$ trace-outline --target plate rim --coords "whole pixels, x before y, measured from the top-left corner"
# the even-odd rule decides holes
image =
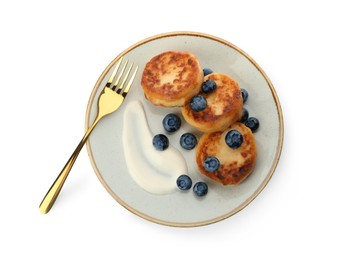
[[[168,32],[155,35],[144,39],[129,47],[120,53],[117,57],[112,60],[99,77],[94,86],[87,104],[85,123],[85,130],[87,130],[89,126],[90,112],[96,93],[102,81],[116,62],[123,56],[132,50],[151,41],[154,41],[163,38],[179,36],[189,36],[206,38],[223,44],[237,51],[251,62],[256,68],[266,81],[271,91],[277,110],[279,126],[279,140],[274,160],[267,176],[256,191],[240,205],[236,208],[225,214],[208,220],[196,222],[185,223],[166,221],[154,218],[129,206],[117,195],[113,192],[101,176],[100,172],[97,167],[93,156],[89,141],[86,142],[87,149],[87,153],[96,176],[107,191],[120,205],[136,215],[149,221],[166,226],[179,227],[194,227],[208,225],[221,221],[234,215],[249,205],[262,191],[266,186],[272,177],[278,164],[281,154],[283,145],[284,133],[284,127],[283,114],[280,102],[275,89],[270,79],[256,61],[249,56],[248,54],[238,47],[230,42],[219,37],[204,33],[188,31],[177,31],[173,32]]]

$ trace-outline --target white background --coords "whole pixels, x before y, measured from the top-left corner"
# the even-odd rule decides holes
[[[74,1],[0,1],[0,102],[1,124],[0,147],[1,155],[0,196],[0,259],[101,259],[295,259],[342,259],[343,223],[342,202],[343,192],[341,103],[343,44],[342,36],[343,10],[339,1],[184,1]],[[160,33],[182,30],[208,33],[231,42],[247,52],[264,70],[273,82],[283,108],[285,127],[284,145],[281,159],[273,177],[265,189],[247,208],[230,218],[212,225],[195,228],[173,228],[151,223],[132,214],[121,206],[107,193],[94,174],[85,148],[81,153],[55,205],[48,215],[39,214],[38,205],[83,134],[86,108],[89,96],[97,79],[108,64],[121,52],[138,41]]]

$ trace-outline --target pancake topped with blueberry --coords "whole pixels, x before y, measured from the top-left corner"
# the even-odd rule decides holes
[[[152,58],[146,65],[143,71],[141,82],[142,87],[146,98],[155,105],[171,107],[183,106],[186,100],[197,94],[200,90],[203,79],[203,71],[198,60],[195,55],[187,52],[181,52],[169,51],[160,54]]]
[[[182,114],[185,119],[190,125],[203,132],[208,132],[223,131],[237,121],[242,117],[243,101],[240,87],[237,82],[226,74],[212,73],[204,77],[204,81],[202,85],[201,90],[199,93],[188,100],[182,109]]]
[[[236,123],[225,131],[220,131],[209,133],[205,133],[199,140],[196,150],[196,159],[197,165],[201,173],[215,181],[227,185],[232,185],[240,183],[250,175],[255,165],[257,154],[257,149],[255,139],[250,128],[241,123]]]

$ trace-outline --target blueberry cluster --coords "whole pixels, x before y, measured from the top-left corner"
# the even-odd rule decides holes
[[[207,101],[205,97],[201,94],[198,94],[191,99],[189,105],[191,109],[195,112],[200,112],[206,109],[207,105]],[[203,93],[208,94],[214,91],[216,88],[217,87],[215,82],[211,80],[207,80],[202,84],[201,89]],[[204,76],[205,76],[210,74],[214,72],[209,68],[204,68],[203,71]]]
[[[247,109],[245,108],[243,108],[242,117],[240,120],[240,122],[245,124],[248,128],[250,128],[253,133],[255,133],[259,127],[259,120],[255,117],[249,117],[249,113]],[[247,91],[247,90],[242,88],[241,91],[242,96],[243,100],[243,104],[245,104],[248,99],[249,95]]]
[[[181,125],[181,119],[178,115],[170,113],[165,116],[162,121],[162,125],[165,130],[167,134],[173,133],[180,129]],[[197,144],[197,137],[192,133],[187,132],[181,135],[179,143],[182,148],[186,150],[190,150],[194,149]],[[167,136],[163,134],[158,134],[153,137],[152,143],[156,150],[162,151],[166,150],[169,146],[169,140]],[[192,182],[191,178],[187,175],[184,174],[179,176],[176,182],[177,187],[181,190],[189,190],[192,186]],[[208,187],[206,183],[202,181],[195,183],[193,187],[193,191],[195,195],[201,197],[207,194],[208,190]],[[201,109],[198,102],[195,106],[199,106],[198,109]]]
[[[199,94],[191,98],[189,105],[191,109],[195,112],[200,112],[206,109],[207,105],[207,101],[205,97],[201,94]],[[202,84],[201,88],[203,93],[208,94],[214,91],[216,88],[217,87],[215,82],[211,80],[207,80]]]
[[[189,190],[192,186],[192,182],[191,178],[187,175],[181,175],[177,178],[176,183],[179,189],[185,191],[185,190]],[[193,187],[193,191],[195,195],[200,197],[205,196],[208,192],[208,185],[204,182],[198,181],[200,182],[195,183],[195,184]]]
[[[166,131],[168,133],[173,133],[180,129],[181,125],[181,119],[178,115],[174,114],[167,114],[164,118],[162,122],[163,127]],[[180,140],[179,142],[181,147],[186,150],[192,150],[197,144],[197,139],[195,135],[191,133],[185,133],[181,135]],[[167,136],[163,134],[158,134],[153,137],[153,145],[157,150],[162,151],[168,148],[169,144],[169,140]]]

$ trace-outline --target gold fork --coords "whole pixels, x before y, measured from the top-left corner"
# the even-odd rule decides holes
[[[123,102],[132,84],[138,69],[137,65],[129,80],[128,77],[132,69],[133,64],[131,64],[124,75],[123,79],[121,79],[127,66],[128,62],[127,60],[117,76],[117,72],[122,62],[122,57],[120,59],[115,67],[113,72],[105,86],[98,100],[98,110],[97,115],[91,126],[89,127],[84,136],[58,176],[43,199],[39,207],[41,213],[45,214],[49,212],[60,192],[69,173],[81,150],[83,146],[86,142],[89,136],[94,128],[101,119],[105,116],[117,110]],[[116,80],[113,84],[113,81],[116,77]],[[126,80],[128,80],[127,84],[125,86]]]

